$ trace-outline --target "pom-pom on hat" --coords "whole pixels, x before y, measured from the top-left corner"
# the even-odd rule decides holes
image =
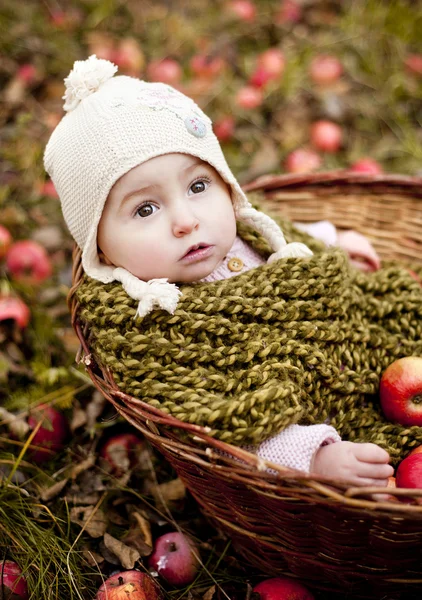
[[[128,294],[139,302],[137,314],[143,316],[157,307],[174,313],[181,292],[176,285],[168,283],[166,279],[156,279],[146,282],[140,280],[121,267],[117,268],[100,262],[97,247],[97,231],[102,212],[109,193],[115,182],[128,171],[152,158],[169,153],[190,154],[210,164],[230,187],[236,219],[250,225],[265,237],[274,251],[269,260],[295,256],[311,256],[311,252],[303,243],[286,244],[282,231],[270,217],[253,209],[228,166],[212,128],[212,122],[192,100],[167,84],[146,82],[127,76],[114,76],[118,68],[111,62],[92,55],[86,61],[76,61],[65,82],[64,109],[67,113],[53,132],[45,150],[44,163],[59,195],[65,220],[72,235],[82,252],[82,266],[89,276],[104,283],[119,280]]]

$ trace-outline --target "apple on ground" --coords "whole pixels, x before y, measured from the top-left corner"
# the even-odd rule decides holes
[[[383,173],[383,169],[381,165],[375,160],[368,157],[366,157],[358,160],[353,163],[349,169],[349,171],[357,173],[364,173],[371,174],[375,175]]]
[[[284,166],[286,171],[290,173],[302,173],[314,171],[319,168],[320,168],[322,163],[321,158],[316,152],[305,148],[301,149],[300,148],[293,151],[286,157]]]
[[[6,295],[7,296],[0,296],[0,322],[5,320],[12,319],[14,320],[19,328],[23,329],[27,326],[30,319],[30,311],[27,305],[18,297]]]
[[[254,3],[249,0],[233,0],[228,4],[228,8],[231,13],[240,19],[247,22],[254,22],[256,18],[256,7]]]
[[[147,75],[150,81],[167,83],[174,86],[178,84],[182,77],[182,69],[178,62],[170,58],[165,58],[160,60],[154,60],[149,63],[147,67]]]
[[[404,63],[407,70],[411,73],[415,75],[422,76],[422,54],[409,54],[405,59]]]
[[[111,437],[105,442],[100,451],[102,457],[109,465],[111,470],[115,475],[119,475],[136,466],[138,459],[139,450],[146,445],[144,440],[138,436],[132,433],[122,433]]]
[[[343,65],[337,57],[325,54],[322,54],[315,57],[311,62],[309,69],[309,73],[312,80],[316,83],[322,85],[331,84],[339,79],[343,72]]]
[[[314,595],[301,583],[293,579],[286,577],[277,577],[262,581],[253,588],[253,592],[260,593],[260,600],[314,600]]]
[[[381,407],[385,417],[390,421],[408,426],[422,426],[422,357],[414,356],[409,356],[397,360],[390,364],[384,372],[381,378],[380,385],[380,399]]]
[[[39,284],[51,276],[52,270],[51,262],[45,249],[38,243],[32,240],[21,240],[13,244],[10,248],[6,256],[6,262],[7,268],[12,277],[17,281],[33,285]]]
[[[96,600],[161,600],[162,596],[158,585],[149,575],[136,570],[130,570],[114,574],[105,581],[97,591]]]
[[[326,120],[321,120],[314,123],[311,127],[310,136],[313,146],[319,150],[329,153],[335,153],[340,149],[342,142],[342,130],[340,126],[333,122]]]
[[[0,563],[0,599],[9,600],[27,600],[29,597],[27,585],[25,577],[22,576],[22,572],[18,564],[10,560],[2,560]]]
[[[278,25],[282,25],[290,23],[296,23],[300,21],[302,17],[302,7],[297,1],[293,0],[283,0],[279,10],[275,17],[275,23]]]
[[[41,420],[42,424],[32,440],[31,445],[35,448],[28,448],[28,456],[36,463],[41,464],[49,460],[54,457],[56,453],[62,450],[69,435],[69,429],[68,422],[64,414],[53,407],[45,404],[41,404],[30,415],[28,419],[28,424],[33,431]]]
[[[231,140],[233,137],[235,129],[235,119],[230,115],[226,115],[215,121],[213,127],[214,132],[216,136],[220,142],[225,142]]]
[[[254,109],[258,107],[262,104],[263,100],[263,95],[261,89],[249,85],[241,88],[237,93],[235,99],[236,104],[240,107],[247,110]]]
[[[190,584],[194,579],[197,573],[199,566],[199,560],[195,557],[199,555],[198,549],[192,540],[187,536],[179,532],[171,532],[160,537],[155,541],[153,552],[149,559],[149,566],[153,569],[169,583],[177,587],[181,587]]]

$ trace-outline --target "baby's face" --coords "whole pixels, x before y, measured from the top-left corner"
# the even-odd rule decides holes
[[[153,158],[133,169],[120,178],[111,189],[99,224],[97,241],[106,263],[124,268],[140,279],[146,281],[155,278],[167,278],[171,282],[192,282],[207,276],[221,263],[233,244],[236,234],[236,222],[229,189],[217,172],[210,165],[191,155],[173,153]]]

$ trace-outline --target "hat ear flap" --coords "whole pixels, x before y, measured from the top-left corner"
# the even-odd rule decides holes
[[[251,207],[243,207],[238,210],[237,217],[240,221],[250,226],[265,238],[274,252],[268,259],[268,264],[280,258],[301,257],[308,257],[314,254],[305,244],[297,242],[287,244],[285,238],[281,229],[271,217]]]
[[[175,284],[169,283],[167,279],[153,279],[146,282],[139,279],[123,268],[119,267],[114,269],[113,273],[114,279],[122,283],[123,288],[129,296],[139,302],[135,317],[143,317],[156,308],[160,308],[172,314],[176,309],[180,297],[182,293]]]

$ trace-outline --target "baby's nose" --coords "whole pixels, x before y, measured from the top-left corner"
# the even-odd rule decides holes
[[[185,235],[190,233],[198,227],[199,221],[195,215],[188,211],[186,212],[180,213],[173,218],[173,225],[172,223],[173,234],[177,237],[181,237]]]

